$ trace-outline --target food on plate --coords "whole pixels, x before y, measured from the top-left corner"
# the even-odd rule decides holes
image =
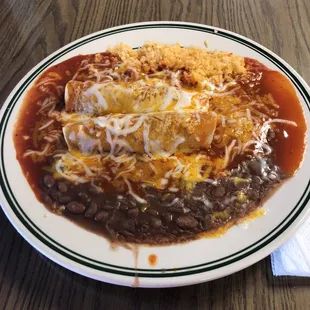
[[[17,156],[26,177],[38,199],[50,210],[94,232],[101,234],[114,241],[155,244],[166,244],[194,239],[235,224],[262,206],[266,198],[288,178],[293,177],[301,164],[306,144],[305,140],[306,124],[302,109],[293,87],[287,78],[280,73],[269,69],[258,61],[226,52],[212,51],[197,47],[185,47],[148,42],[136,51],[123,43],[101,53],[75,56],[49,68],[41,74],[27,93],[15,127],[14,140]]]

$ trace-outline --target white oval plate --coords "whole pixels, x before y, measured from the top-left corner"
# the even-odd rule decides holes
[[[246,224],[233,227],[222,238],[202,239],[184,244],[162,247],[140,246],[138,250],[138,262],[136,263],[133,251],[120,247],[112,250],[107,240],[77,226],[66,219],[48,212],[43,205],[37,201],[20,168],[12,141],[12,133],[14,124],[25,94],[39,74],[47,68],[76,55],[100,52],[117,43],[124,42],[133,47],[139,47],[149,40],[172,44],[178,42],[185,46],[192,45],[204,47],[204,41],[208,40],[210,49],[222,50],[257,59],[271,69],[280,71],[290,79],[294,86],[302,104],[308,123],[310,118],[310,103],[309,88],[305,82],[289,65],[276,55],[262,46],[240,35],[221,29],[203,25],[175,22],[151,22],[126,25],[101,31],[82,38],[60,49],[42,61],[23,78],[8,97],[1,110],[0,143],[1,190],[0,195],[3,209],[9,219],[21,235],[34,247],[55,262],[75,272],[101,281],[130,286],[136,283],[136,276],[138,276],[140,287],[167,287],[187,285],[215,279],[238,271],[260,260],[268,255],[283,243],[293,234],[306,218],[310,210],[308,202],[310,194],[309,185],[310,158],[308,149],[302,167],[295,177],[285,183],[265,204],[266,215]],[[158,256],[158,264],[153,268],[149,266],[148,257],[151,253]],[[309,131],[306,136],[309,142]]]

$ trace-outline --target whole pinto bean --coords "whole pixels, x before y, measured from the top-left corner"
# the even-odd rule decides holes
[[[46,187],[48,188],[52,188],[55,183],[55,182],[54,178],[50,175],[45,175],[43,178],[43,182]]]
[[[74,201],[71,202],[66,205],[67,210],[70,212],[74,214],[80,214],[84,213],[85,209],[86,209],[84,205],[78,202]]]
[[[213,191],[213,196],[216,198],[222,198],[224,195],[225,197],[226,191],[224,186],[217,186]]]
[[[176,222],[179,227],[183,229],[192,229],[197,227],[198,223],[198,221],[193,217],[189,215],[182,215],[177,218]]]
[[[97,212],[98,211],[98,207],[96,203],[92,202],[91,203],[86,212],[85,213],[85,217],[89,218],[94,217],[94,216]]]
[[[95,221],[99,222],[106,221],[108,219],[109,215],[110,214],[106,211],[102,210],[100,211],[96,214],[94,220],[95,218]]]
[[[63,193],[67,192],[68,188],[67,184],[63,182],[59,182],[58,185],[58,190],[62,193]]]
[[[158,214],[159,214],[157,210],[153,209],[147,209],[146,212],[151,215],[154,216],[158,216]]]
[[[139,214],[139,209],[137,208],[131,208],[133,209],[129,209],[127,212],[128,216],[134,218],[138,216]]]
[[[163,219],[166,223],[169,223],[173,221],[173,215],[167,212],[168,213],[165,213],[162,215]]]
[[[83,202],[85,203],[90,202],[90,199],[87,193],[83,192],[79,192],[78,195],[79,199]]]
[[[128,231],[133,233],[133,231],[134,233],[136,229],[134,220],[130,219],[123,221],[121,225],[124,230]]]
[[[158,218],[151,218],[150,221],[151,226],[154,228],[158,228],[162,226],[162,221]]]
[[[63,204],[69,203],[72,199],[70,196],[66,195],[61,195],[58,197],[58,201]]]

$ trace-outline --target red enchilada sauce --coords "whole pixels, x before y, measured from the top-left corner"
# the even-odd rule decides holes
[[[113,192],[108,181],[103,185],[107,190],[103,193],[96,192],[89,184],[75,185],[64,179],[55,180],[48,169],[53,156],[47,156],[46,160],[39,162],[33,160],[32,156],[25,156],[26,150],[41,150],[40,143],[44,137],[40,136],[38,129],[42,124],[41,106],[36,102],[42,102],[52,93],[58,98],[55,111],[64,110],[64,86],[75,75],[83,60],[92,58],[92,55],[74,57],[48,69],[39,77],[34,86],[28,91],[17,122],[14,137],[16,153],[24,174],[38,199],[51,211],[62,214],[71,220],[86,228],[115,240],[156,244],[165,244],[178,241],[184,241],[198,237],[201,232],[213,231],[230,223],[234,223],[259,207],[268,193],[279,185],[283,179],[293,176],[302,162],[305,146],[306,124],[302,109],[294,89],[288,79],[279,72],[271,71],[255,60],[245,58],[246,66],[250,72],[248,80],[240,80],[239,84],[241,88],[261,96],[270,94],[279,106],[277,118],[297,122],[297,127],[279,123],[269,142],[273,150],[272,156],[264,163],[273,177],[264,183],[260,173],[262,167],[255,159],[244,156],[237,157],[229,167],[232,176],[243,180],[247,178],[249,182],[234,182],[224,176],[219,176],[218,185],[199,183],[194,187],[189,198],[186,192],[171,193],[151,188],[144,189],[150,198],[149,207],[142,206],[125,193]],[[223,210],[223,200],[240,194],[241,189],[249,198],[246,203],[232,203]],[[56,74],[59,79],[54,79],[50,85],[44,84],[45,90],[36,85],[49,78],[51,73]],[[65,141],[60,135],[55,149],[66,150]],[[212,203],[211,211],[198,203],[206,197]],[[108,53],[101,53],[103,59],[110,58],[111,66],[118,61],[117,57],[113,57]],[[59,122],[54,121],[50,128],[56,130],[63,128]],[[171,207],[173,201],[178,202]]]

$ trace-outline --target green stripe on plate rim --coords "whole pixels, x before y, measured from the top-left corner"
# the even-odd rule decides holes
[[[0,182],[5,198],[15,214],[24,226],[38,239],[44,244],[66,258],[84,266],[98,270],[119,275],[135,277],[135,276],[144,277],[173,277],[189,275],[200,273],[220,268],[236,262],[256,252],[274,240],[288,228],[305,208],[310,198],[310,179],[300,199],[287,217],[276,227],[265,236],[251,245],[229,256],[206,263],[174,269],[166,269],[164,273],[162,269],[140,269],[118,266],[94,260],[77,253],[65,247],[54,240],[47,235],[35,225],[22,209],[15,197],[9,184],[6,173],[4,163],[4,138],[7,125],[13,108],[24,91],[35,78],[46,68],[64,55],[80,46],[95,40],[118,33],[153,28],[173,28],[204,32],[214,35],[227,38],[248,47],[257,52],[269,60],[279,68],[291,81],[298,90],[306,103],[309,112],[310,110],[310,97],[306,90],[295,75],[276,58],[260,47],[255,44],[233,34],[207,27],[195,25],[158,23],[154,24],[129,26],[118,29],[107,31],[103,33],[97,34],[78,42],[61,51],[45,62],[35,71],[31,75],[20,87],[13,96],[4,114],[0,124],[1,154],[1,166]]]

